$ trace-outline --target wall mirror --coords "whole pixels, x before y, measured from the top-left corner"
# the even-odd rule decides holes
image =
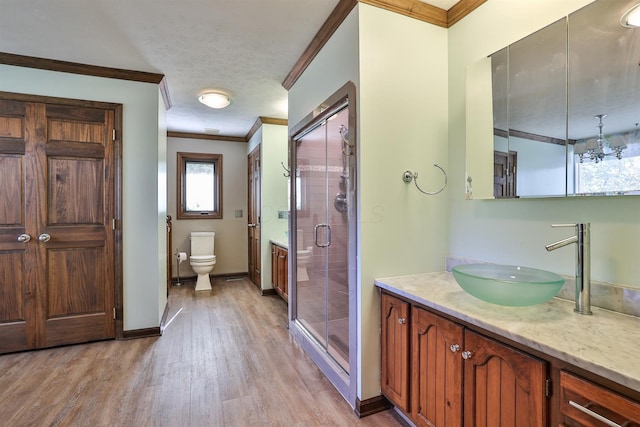
[[[640,195],[640,28],[623,26],[621,17],[637,4],[638,0],[598,0],[510,45],[467,69],[467,198],[521,198],[600,195]]]

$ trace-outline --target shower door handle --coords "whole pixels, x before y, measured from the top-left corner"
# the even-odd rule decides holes
[[[329,247],[331,243],[331,227],[327,224],[317,224],[314,228],[314,237],[315,245],[318,247],[322,248]],[[318,229],[321,228],[325,228],[326,230],[326,243],[322,244],[318,244]]]

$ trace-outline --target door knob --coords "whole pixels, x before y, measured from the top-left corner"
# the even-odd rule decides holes
[[[46,233],[42,233],[38,238],[39,241],[43,243],[49,242],[51,238],[52,237],[48,234]]]
[[[463,351],[461,354],[463,358],[463,359],[467,360],[471,358],[473,353],[470,351]]]
[[[26,243],[30,241],[31,240],[31,236],[27,234],[22,234],[18,236],[17,241],[20,242]]]
[[[457,344],[454,344],[450,345],[450,351],[454,353],[458,352],[460,350],[460,346]]]

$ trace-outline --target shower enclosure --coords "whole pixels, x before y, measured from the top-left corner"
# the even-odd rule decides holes
[[[292,202],[291,223],[294,238],[290,243],[295,252],[290,252],[292,279],[292,308],[291,317],[292,331],[327,376],[351,404],[356,379],[349,376],[355,361],[355,257],[356,253],[355,198],[356,179],[355,132],[349,132],[355,118],[347,96],[340,99],[310,121],[297,133],[292,134],[291,148],[295,171],[295,182],[291,182]]]

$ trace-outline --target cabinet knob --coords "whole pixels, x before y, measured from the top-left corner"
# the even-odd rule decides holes
[[[461,354],[463,359],[467,360],[471,358],[473,353],[470,351],[463,351]]]
[[[398,321],[400,324],[404,324],[406,323],[406,319],[404,318],[399,318]]]
[[[50,234],[44,233],[40,235],[39,234],[38,240],[43,243],[49,242],[51,238]]]
[[[460,350],[460,346],[457,344],[453,344],[449,346],[451,347],[450,348],[451,352],[455,353],[459,351]]]

